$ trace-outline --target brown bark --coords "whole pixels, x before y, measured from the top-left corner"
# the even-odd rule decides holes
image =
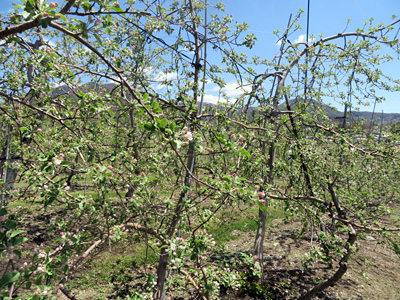
[[[266,207],[264,211],[260,209],[259,210],[259,225],[257,229],[255,241],[254,246],[253,255],[257,256],[257,260],[259,261],[261,268],[262,272],[263,270],[263,246],[265,239],[266,228],[267,216],[267,209]]]
[[[14,34],[21,33],[27,30],[37,27],[41,25],[41,19],[39,16],[38,18],[26,22],[12,27],[10,27],[0,31],[0,39],[3,39]],[[77,0],[69,0],[65,5],[60,11],[61,15],[67,13],[72,6],[76,1]],[[46,18],[45,20],[49,22],[53,19],[51,18]]]
[[[40,19],[38,18],[12,27],[10,27],[0,31],[0,39],[3,39],[14,34],[21,33],[27,30],[40,26]]]
[[[348,260],[351,252],[351,248],[355,242],[357,238],[357,233],[350,224],[349,227],[350,230],[345,249],[346,249],[346,253],[339,263],[339,268],[334,275],[324,282],[316,286],[305,294],[301,296],[300,300],[307,300],[311,299],[318,293],[331,286],[335,285],[343,276],[346,272],[348,267]]]
[[[167,233],[167,237],[172,237],[180,219],[182,211],[184,208],[184,198],[186,198],[190,187],[195,161],[195,149],[196,143],[192,140],[189,144],[189,148],[187,154],[188,159],[186,166],[186,172],[184,184],[184,189],[181,194],[177,204]],[[190,12],[193,18],[192,33],[194,37],[195,45],[194,81],[193,90],[193,101],[197,104],[199,89],[199,75],[201,68],[201,64],[199,36],[198,34],[196,21],[194,19],[194,12],[192,2],[193,1],[189,0]],[[164,299],[164,295],[165,283],[167,279],[168,253],[164,247],[161,251],[161,255],[158,267],[157,268],[157,290],[154,296],[154,300],[159,300]],[[191,115],[192,119],[196,119],[197,115],[196,110]]]

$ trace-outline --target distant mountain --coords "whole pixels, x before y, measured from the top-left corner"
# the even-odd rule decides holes
[[[400,122],[400,113],[387,113],[375,112],[375,113],[363,111],[347,111],[347,122],[358,122],[362,121],[367,122],[371,122],[372,118],[375,123],[380,123],[383,115],[383,124],[390,124]],[[293,99],[289,101],[289,102],[292,110],[296,105],[306,105],[306,111],[311,112],[320,109],[325,112],[328,117],[334,122],[341,123],[344,116],[344,112],[336,110],[335,108],[318,101],[309,98],[305,104],[303,100]],[[102,84],[87,83],[81,86],[81,90],[86,91],[94,91],[105,90],[109,93],[117,87],[114,83]],[[55,95],[59,94],[68,93],[70,89],[66,86],[60,86],[53,92]],[[284,103],[279,105],[279,110],[287,110],[286,104]],[[247,112],[250,115],[255,108],[250,106]],[[211,103],[207,103],[208,105],[213,106],[219,106]]]
[[[400,113],[388,113],[374,112],[347,110],[347,122],[358,122],[362,121],[367,122],[371,122],[372,118],[375,123],[380,123],[383,116],[383,123],[388,124],[400,122]],[[323,110],[326,114],[332,121],[340,123],[344,117],[344,111],[339,111],[334,108],[330,106],[312,99],[308,99],[306,104],[303,100],[291,99],[289,103],[292,109],[297,105],[301,105],[302,104],[307,106],[307,111],[310,112],[317,110],[318,108]],[[278,107],[283,110],[287,110],[285,102]]]

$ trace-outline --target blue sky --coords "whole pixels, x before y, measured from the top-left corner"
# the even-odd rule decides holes
[[[271,59],[279,50],[276,44],[277,38],[272,32],[278,28],[282,33],[286,26],[291,12],[294,16],[301,8],[305,11],[300,20],[300,24],[302,29],[289,38],[293,42],[305,36],[306,32],[306,26],[307,0],[282,0],[278,1],[264,0],[232,0],[223,2],[226,4],[226,13],[232,14],[234,18],[240,21],[244,21],[250,25],[250,32],[254,32],[259,41],[251,52],[262,57]],[[363,27],[365,21],[374,18],[375,24],[382,23],[388,24],[392,22],[392,15],[400,16],[400,0],[311,0],[310,5],[310,35],[316,35],[323,34],[324,38],[344,31],[354,31],[358,28]],[[382,94],[388,99],[383,103],[376,103],[376,111],[395,112],[400,113],[400,92]],[[390,74],[393,78],[400,78],[400,60],[392,54],[396,58],[390,65],[384,66],[384,70]],[[372,111],[373,105],[366,107],[361,107],[360,110]],[[331,103],[340,110],[344,110],[341,106]],[[352,20],[346,29],[347,22],[350,18]],[[208,0],[212,4],[214,0]]]
[[[256,46],[247,55],[257,55],[263,58],[271,59],[278,53],[279,47],[276,43],[277,39],[273,32],[278,28],[281,32],[285,29],[290,13],[294,15],[302,8],[305,12],[300,21],[302,29],[289,38],[293,42],[302,38],[306,31],[307,0],[282,0],[278,1],[266,0],[227,0],[222,2],[226,4],[225,12],[231,15],[240,22],[247,22],[250,26],[250,32],[254,33],[258,39]],[[324,37],[345,31],[353,31],[361,26],[372,17],[376,23],[382,23],[389,24],[392,20],[391,15],[400,15],[400,0],[311,0],[310,11],[310,33],[317,36],[322,33]],[[376,111],[395,112],[400,113],[400,92],[383,94],[388,99],[383,103],[377,103]],[[384,69],[394,78],[400,78],[400,62],[397,58]],[[12,0],[0,0],[0,12],[5,15],[12,6]],[[236,84],[228,81],[227,93],[234,97]],[[216,98],[215,88],[208,88],[209,96]],[[366,107],[360,109],[372,111],[373,105]],[[216,4],[218,0],[209,0],[209,4]],[[348,19],[352,20],[346,29]],[[118,0],[122,4],[124,0]],[[340,106],[336,107],[341,110]],[[21,1],[13,1],[19,3]]]

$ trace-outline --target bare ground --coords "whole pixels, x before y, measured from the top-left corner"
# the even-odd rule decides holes
[[[311,272],[304,273],[302,269],[301,260],[310,248],[310,234],[300,239],[295,238],[300,225],[296,223],[285,224],[281,219],[273,220],[273,225],[268,228],[264,249],[266,258],[263,277],[261,284],[268,285],[270,290],[274,295],[274,299],[298,299],[299,295],[330,276],[336,271],[337,265],[330,269],[326,265],[317,263]],[[316,299],[351,299],[355,300],[364,299],[400,300],[400,287],[399,283],[400,273],[399,257],[389,249],[377,244],[376,237],[372,235],[365,240],[360,240],[360,252],[350,260],[348,271],[337,285],[329,288],[319,295]],[[27,222],[26,231],[29,242],[25,244],[24,248],[29,254],[36,245],[45,244],[49,245],[57,232],[50,234],[47,228],[54,216],[54,212],[40,214],[29,212],[25,215]],[[90,263],[82,266],[72,279],[75,287],[71,292],[79,299],[122,299],[123,289],[126,289],[125,296],[134,291],[135,284],[126,287],[114,284],[103,293],[96,289],[88,288],[83,290],[79,289],[79,282],[90,269]],[[238,239],[227,242],[225,249],[227,255],[243,252],[249,253],[253,246],[254,236],[252,232],[236,231],[230,234],[237,235]],[[143,268],[133,267],[125,271],[132,273],[132,281],[141,279]],[[248,295],[237,293],[229,293],[221,299],[256,299]],[[110,254],[107,250],[102,254],[95,256],[94,260],[103,260],[105,255],[118,255],[122,250],[116,247]],[[66,300],[68,299],[59,291],[55,299]],[[166,299],[185,299],[170,294]],[[154,266],[150,266],[146,271],[154,271]],[[107,291],[114,291],[107,295]]]

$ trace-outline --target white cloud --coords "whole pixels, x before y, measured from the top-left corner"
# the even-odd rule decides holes
[[[147,67],[143,69],[143,71],[145,74],[153,72],[155,70],[151,67]]]
[[[209,94],[204,94],[204,102],[207,103],[217,104],[221,100],[219,96],[217,96]]]
[[[166,81],[173,81],[177,79],[178,73],[176,72],[169,72],[167,73],[163,72],[159,72],[155,75],[154,80],[157,82],[159,82],[159,84],[155,85],[153,89],[160,90],[167,87],[166,85],[161,83],[161,82]],[[153,70],[148,70],[151,71]]]
[[[295,43],[304,43],[306,39],[306,35],[303,34],[299,36],[294,42]]]
[[[305,43],[306,41],[306,36],[305,34],[301,34],[294,42],[295,43]],[[314,41],[316,39],[313,39],[309,38],[308,41],[309,43]]]
[[[251,87],[249,86],[240,86],[238,83],[234,82],[232,83],[227,83],[223,89],[220,89],[219,86],[216,86],[211,89],[210,89],[207,91],[214,92],[225,92],[226,94],[229,98],[234,97],[236,97],[244,93],[245,92],[249,92],[251,91]]]
[[[228,103],[233,103],[236,99],[237,97],[241,95],[245,92],[250,92],[252,87],[248,86],[241,86],[236,82],[230,82],[232,83],[227,83],[223,89],[220,89],[220,87],[214,84],[212,88],[206,88],[205,94],[204,97],[204,102],[209,103],[217,104],[218,102],[223,103],[230,102]],[[221,93],[225,93],[228,98],[228,100],[224,98],[219,94]]]
[[[175,72],[170,72],[166,73],[164,72],[160,72],[156,75],[155,79],[156,81],[160,81],[175,80],[178,74]]]

